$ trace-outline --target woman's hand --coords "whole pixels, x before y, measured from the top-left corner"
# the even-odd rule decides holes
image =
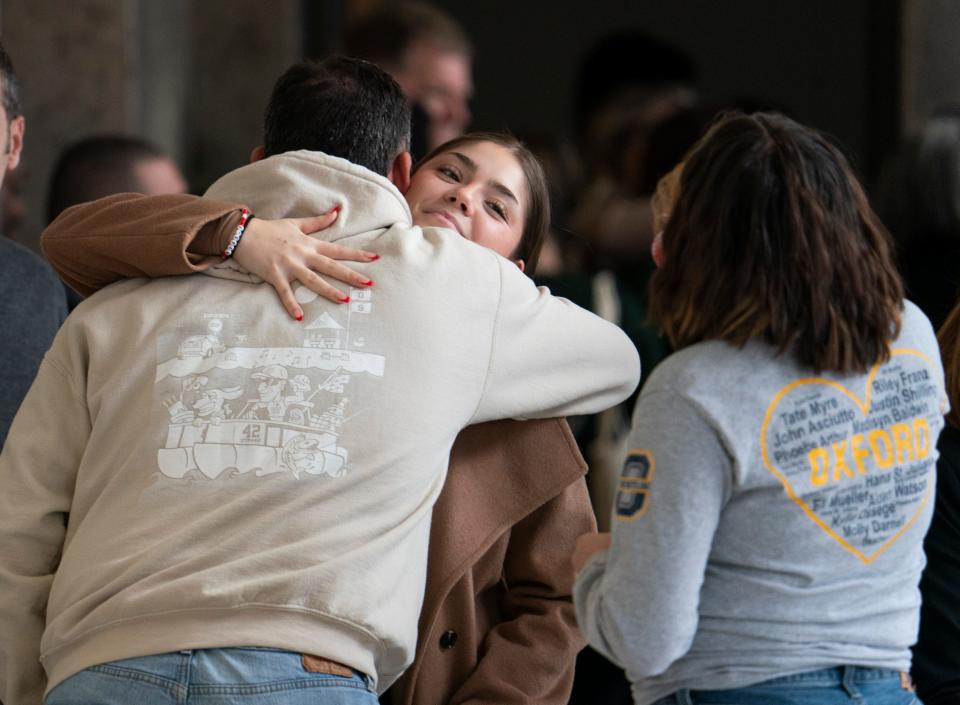
[[[608,531],[607,533],[591,533],[585,534],[579,537],[576,542],[571,560],[573,567],[574,574],[578,574],[589,558],[599,552],[609,549],[611,542],[611,535]]]
[[[289,314],[297,320],[302,320],[303,312],[294,295],[290,282],[298,281],[309,289],[336,303],[347,303],[350,297],[323,279],[323,275],[355,287],[369,287],[374,283],[371,279],[339,263],[343,261],[370,262],[380,258],[374,253],[342,246],[309,237],[313,233],[326,229],[335,222],[340,209],[336,208],[326,214],[313,217],[272,220],[254,218],[250,223],[233,256],[238,263],[252,273],[257,275],[273,286]]]

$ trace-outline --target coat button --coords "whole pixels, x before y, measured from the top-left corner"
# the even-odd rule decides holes
[[[440,647],[445,650],[454,647],[458,639],[458,635],[456,631],[452,630],[444,632],[439,641]]]

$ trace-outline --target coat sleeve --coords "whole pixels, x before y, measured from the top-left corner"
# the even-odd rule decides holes
[[[92,202],[77,205],[63,211],[42,234],[42,250],[64,282],[86,297],[107,285],[123,278],[180,275],[204,269],[220,260],[216,256],[220,232],[238,220],[241,205],[211,200],[186,194],[151,196],[127,193],[111,196]],[[209,244],[196,255],[191,245],[195,241]]]
[[[500,604],[502,618],[487,634],[480,650],[481,656],[474,670],[450,698],[449,705],[565,705],[569,699],[576,656],[585,644],[576,626],[571,594],[573,578],[569,560],[577,536],[597,530],[584,480],[579,479],[512,528],[504,563],[505,594]]]
[[[48,353],[15,419],[0,459],[0,573],[0,701],[9,705],[41,705],[46,679],[40,660],[40,640],[45,627],[45,613],[53,578],[60,560],[77,472],[90,432],[90,419],[82,392]]]
[[[639,355],[634,345],[620,328],[565,299],[553,296],[543,287],[537,287],[510,262],[491,254],[497,260],[500,285],[500,299],[493,333],[487,374],[481,398],[470,424],[500,418],[539,418],[596,413],[611,407],[627,398],[638,385],[640,374]]]
[[[627,671],[631,681],[660,674],[688,651],[696,634],[699,618],[699,597],[716,528],[732,484],[732,463],[715,429],[694,405],[674,391],[641,394],[634,416],[634,425],[612,515],[611,549],[592,556],[577,576],[574,593],[578,622],[591,646]]]

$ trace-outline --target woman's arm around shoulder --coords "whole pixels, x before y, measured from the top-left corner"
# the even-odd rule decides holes
[[[207,240],[215,241],[218,230],[240,217],[241,205],[204,199],[186,194],[151,196],[129,193],[110,196],[88,203],[75,205],[61,213],[44,231],[41,242],[44,253],[63,280],[82,295],[89,295],[109,284],[124,278],[175,275],[199,271],[220,259],[211,255],[195,257],[188,256],[188,247],[206,227]]]
[[[330,243],[309,236],[334,224],[339,210],[313,217],[270,220],[254,218],[240,229],[243,206],[185,194],[154,196],[120,194],[66,209],[45,231],[42,238],[44,252],[62,279],[84,296],[123,278],[172,276],[201,271],[222,260],[233,244],[232,255],[241,266],[273,285],[291,317],[302,319],[302,311],[294,296],[290,283],[295,280],[334,302],[345,303],[346,295],[322,277],[328,277],[355,287],[373,286],[373,280],[343,265],[338,260],[369,262],[377,260],[377,254]]]
[[[553,296],[546,288],[536,286],[509,261],[498,257],[500,294],[487,377],[482,398],[471,423],[497,418],[532,418],[595,413],[611,407],[627,398],[638,385],[640,374],[640,361],[636,347],[619,327],[565,299]]]

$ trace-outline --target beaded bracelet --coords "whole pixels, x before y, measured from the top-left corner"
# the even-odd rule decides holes
[[[231,240],[227,247],[223,252],[221,256],[224,260],[232,256],[250,222],[255,217],[247,208],[243,208],[241,212],[241,217]]]

